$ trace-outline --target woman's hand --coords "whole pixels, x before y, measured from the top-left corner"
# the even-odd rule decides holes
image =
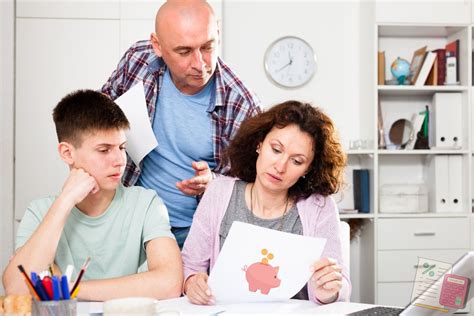
[[[311,268],[313,270],[313,274],[310,281],[313,284],[314,294],[317,300],[324,304],[331,303],[337,300],[339,292],[342,287],[342,273],[341,275],[342,268],[338,265],[336,260],[331,258],[322,258],[313,264]]]
[[[207,284],[208,276],[206,273],[200,272],[188,278],[185,283],[184,289],[187,296],[190,302],[194,304],[203,305],[211,305],[215,302],[210,289]]]

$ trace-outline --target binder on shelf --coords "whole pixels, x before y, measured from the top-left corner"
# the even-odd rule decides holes
[[[438,155],[432,156],[429,161],[428,174],[428,178],[426,182],[429,187],[429,211],[436,213],[443,213],[448,211],[448,205],[449,185],[447,180],[449,176],[449,164],[448,155]]]
[[[464,196],[462,181],[463,177],[462,164],[463,155],[435,155],[437,156],[432,156],[429,162],[429,179],[426,181],[429,186],[429,206],[430,212],[441,213],[458,213],[463,212]]]
[[[423,86],[427,80],[430,72],[433,67],[434,62],[436,58],[436,53],[430,51],[425,53],[425,55],[424,60],[418,75],[415,82],[414,83],[415,86]]]
[[[448,180],[449,191],[447,207],[446,211],[451,213],[458,213],[463,212],[463,205],[464,201],[463,196],[464,196],[463,191],[462,179],[463,179],[462,161],[463,157],[460,155],[449,155],[448,158],[449,177]]]
[[[353,186],[354,204],[354,208],[359,210],[359,212],[364,213],[370,213],[370,192],[369,173],[369,169],[353,169]]]
[[[461,93],[434,93],[432,100],[432,106],[430,111],[429,124],[429,148],[457,149],[461,149],[463,144],[462,129],[463,122],[462,113],[462,97]]]

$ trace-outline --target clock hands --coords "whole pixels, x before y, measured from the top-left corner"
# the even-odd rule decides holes
[[[289,66],[292,65],[293,61],[292,57],[291,56],[289,51],[288,53],[289,57],[289,61],[288,63],[284,65],[280,68],[275,71],[277,73]]]

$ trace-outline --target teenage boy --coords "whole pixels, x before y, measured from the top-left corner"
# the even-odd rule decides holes
[[[88,256],[92,258],[85,274],[77,298],[84,300],[96,300],[101,301],[114,298],[132,296],[147,296],[162,299],[180,296],[183,279],[182,264],[179,249],[171,231],[166,207],[154,191],[138,187],[125,188],[120,182],[126,163],[126,143],[125,130],[129,128],[129,122],[119,107],[105,95],[91,90],[81,90],[70,94],[63,98],[52,112],[59,142],[58,149],[61,159],[69,166],[70,172],[59,195],[36,200],[29,205],[18,229],[16,240],[16,252],[4,272],[3,283],[7,294],[19,294],[29,291],[17,267],[20,263],[29,271],[43,271],[52,263],[63,273],[69,263],[79,269]]]

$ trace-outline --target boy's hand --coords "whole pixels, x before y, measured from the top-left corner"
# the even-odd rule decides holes
[[[74,205],[78,204],[83,200],[91,193],[93,194],[99,191],[99,187],[94,177],[93,177],[83,169],[78,169],[75,168],[71,169],[68,177],[62,189],[61,196],[66,199]]]
[[[193,161],[192,163],[192,167],[195,171],[195,176],[189,179],[183,180],[176,183],[176,187],[186,195],[199,195],[203,193],[212,179],[212,173],[208,165],[205,161],[201,161],[197,162]]]

